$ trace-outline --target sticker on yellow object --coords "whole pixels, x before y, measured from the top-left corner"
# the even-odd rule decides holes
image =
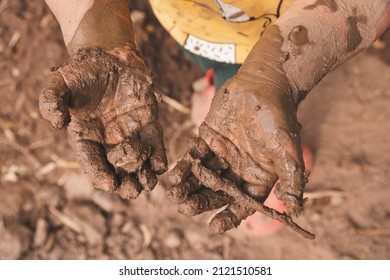
[[[238,7],[234,6],[235,5],[225,3],[220,0],[216,0],[216,2],[220,8],[222,13],[223,18],[224,18],[229,21],[236,22],[245,22],[250,20],[250,17],[243,11]]]
[[[184,48],[197,55],[208,58],[208,59],[220,62],[229,63],[233,64],[236,63],[235,50],[235,44],[227,44],[215,43],[204,40],[192,35],[189,35],[185,43]]]

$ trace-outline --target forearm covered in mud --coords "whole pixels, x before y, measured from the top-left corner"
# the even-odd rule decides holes
[[[84,48],[102,48],[108,50],[124,46],[130,46],[130,48],[135,48],[135,42],[133,29],[129,11],[127,4],[125,0],[70,0],[66,1],[60,0],[45,0],[51,10],[56,17],[60,25],[68,52],[71,55]]]
[[[353,56],[369,47],[386,29],[389,25],[390,19],[390,0],[296,0],[274,24],[270,26],[251,51],[239,72],[241,78],[252,82],[259,80],[265,88],[270,87],[279,89],[293,98],[297,105],[323,77],[333,69],[346,61]],[[254,87],[259,86],[254,82]]]

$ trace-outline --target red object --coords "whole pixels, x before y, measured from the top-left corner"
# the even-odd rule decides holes
[[[205,74],[205,77],[209,85],[214,85],[214,73],[213,68],[211,68],[207,70]]]
[[[258,212],[257,212],[252,215],[242,222],[239,228],[249,235],[256,237],[262,237],[269,236],[275,233],[280,230],[284,226],[281,222],[272,219]],[[264,203],[264,205],[269,207],[275,209],[280,212],[285,212],[286,208],[282,201],[277,199],[274,193],[274,188],[273,188],[268,198]],[[306,169],[311,169],[313,157],[313,154],[310,148],[306,145],[302,143],[302,149],[304,161]]]

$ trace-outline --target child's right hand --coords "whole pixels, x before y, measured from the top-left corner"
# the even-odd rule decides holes
[[[277,198],[283,201],[290,215],[299,215],[303,209],[303,190],[308,177],[303,162],[300,139],[300,125],[297,120],[296,113],[296,105],[292,97],[273,81],[269,81],[266,77],[254,79],[242,71],[224,85],[215,96],[209,113],[199,129],[200,138],[187,154],[172,172],[171,176],[173,185],[169,193],[174,200],[179,203],[179,211],[188,215],[192,215],[219,208],[227,204],[227,208],[215,216],[210,223],[210,229],[214,232],[221,233],[239,225],[242,220],[254,213],[253,209],[246,208],[241,201],[236,201],[221,192],[210,194],[211,185],[219,180],[227,180],[235,184],[245,192],[260,202],[264,202],[275,183],[279,179],[275,192]],[[199,170],[199,165],[213,172],[216,180],[210,180],[210,173]]]

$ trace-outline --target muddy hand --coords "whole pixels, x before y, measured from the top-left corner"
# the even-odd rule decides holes
[[[276,196],[285,203],[289,214],[298,215],[303,209],[303,189],[307,179],[302,157],[299,134],[300,128],[296,118],[296,107],[292,99],[286,94],[275,89],[266,88],[269,84],[248,83],[244,74],[239,74],[222,87],[215,97],[209,114],[199,129],[200,137],[171,173],[170,178],[173,185],[169,191],[169,195],[179,206],[179,211],[188,215],[193,215],[219,208],[227,204],[225,209],[214,217],[209,224],[212,232],[220,233],[238,226],[240,222],[256,211],[232,197],[239,197],[241,191],[251,196],[261,203],[265,201],[278,178],[279,182],[276,188]],[[224,191],[214,192],[209,188],[215,189],[210,174],[222,181],[228,181],[239,187],[237,195],[229,196]]]
[[[267,39],[255,46],[253,50],[257,55],[250,55],[236,76],[231,79],[217,92],[205,121],[199,129],[200,139],[171,173],[172,188],[169,193],[179,205],[179,209],[191,209],[188,213],[192,215],[227,205],[225,209],[214,217],[210,224],[210,229],[214,232],[223,232],[239,225],[242,220],[254,213],[254,209],[235,199],[221,199],[221,195],[207,196],[201,194],[205,191],[209,192],[212,187],[208,181],[211,176],[204,176],[194,169],[195,163],[210,170],[222,180],[227,180],[261,203],[265,201],[277,180],[279,180],[274,193],[286,206],[288,214],[297,216],[303,211],[303,191],[308,175],[305,171],[300,142],[300,125],[297,120],[296,113],[297,104],[295,96],[291,93],[290,86],[281,67],[285,59],[277,44],[281,42],[278,27],[270,27],[266,34]],[[266,58],[258,60],[258,54],[265,54]],[[195,151],[199,154],[198,158],[191,155]],[[268,69],[260,72],[259,69]]]
[[[127,47],[123,47],[107,51],[98,48],[92,49],[82,49],[52,73],[40,97],[40,110],[44,118],[48,120],[55,129],[68,128],[68,134],[77,156],[85,171],[93,180],[96,187],[110,193],[117,192],[124,198],[135,198],[144,190],[152,190],[157,182],[156,174],[161,174],[167,170],[167,162],[165,148],[163,142],[163,132],[158,119],[158,107],[150,72],[143,61],[136,52]]]

